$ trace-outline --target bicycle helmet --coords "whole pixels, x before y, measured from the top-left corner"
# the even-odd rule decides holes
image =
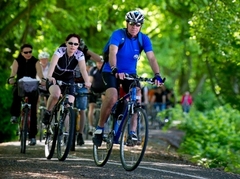
[[[38,57],[39,59],[48,58],[50,57],[49,53],[45,52],[40,52],[42,53],[39,53]]]
[[[127,14],[126,12],[125,19],[127,22],[132,22],[139,23],[143,24],[144,19],[144,15],[139,11],[138,10],[132,10],[134,11],[129,11]]]

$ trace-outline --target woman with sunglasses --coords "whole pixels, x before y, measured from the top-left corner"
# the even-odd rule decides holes
[[[54,106],[57,102],[61,94],[61,90],[59,86],[56,84],[56,80],[60,80],[66,83],[74,83],[74,69],[78,66],[85,82],[85,87],[88,88],[91,86],[86,68],[85,59],[83,52],[79,50],[78,49],[80,42],[80,37],[76,34],[69,34],[66,38],[65,42],[66,46],[61,46],[55,51],[53,56],[51,60],[51,63],[48,71],[48,75],[47,79],[49,80],[50,84],[47,88],[50,94],[47,103],[47,108],[43,121],[44,124],[48,124],[51,112]],[[74,91],[73,87],[70,87],[69,102],[74,103],[75,98],[74,97]]]
[[[24,77],[30,77],[35,79],[37,74],[37,76],[41,79],[43,78],[43,75],[41,67],[39,60],[32,55],[32,49],[33,49],[32,45],[28,44],[25,44],[21,46],[19,56],[14,60],[12,65],[11,68],[11,74],[8,80],[9,85],[10,84],[14,84],[13,93],[13,99],[12,104],[10,110],[11,116],[12,116],[10,120],[11,123],[17,123],[20,115],[21,107],[21,97],[18,96],[18,84],[14,83],[20,79]],[[29,101],[31,105],[31,119],[29,136],[30,142],[29,140],[29,145],[34,145],[36,144],[37,124],[37,113],[36,108],[37,110],[38,93],[39,92],[35,91],[28,95]],[[16,80],[15,78],[16,75]]]
[[[127,80],[124,80],[125,74],[126,73],[133,75],[137,75],[137,63],[139,59],[142,48],[145,53],[154,74],[155,84],[159,86],[164,82],[161,77],[159,67],[153,51],[151,42],[148,36],[142,33],[141,30],[144,20],[144,15],[138,10],[134,10],[126,13],[125,17],[126,23],[126,27],[124,30],[122,29],[115,30],[112,34],[108,43],[104,48],[104,52],[108,51],[108,56],[109,60],[103,65],[102,72],[102,76],[105,83],[106,87],[105,97],[102,104],[100,115],[100,119],[96,130],[94,133],[93,141],[95,145],[100,146],[103,138],[104,124],[110,113],[112,107],[118,99],[118,91],[121,82],[124,92],[128,93],[131,81]],[[136,124],[136,120],[133,119],[130,131],[130,140],[138,140],[135,132]],[[141,95],[141,90],[138,90],[137,95],[140,103]],[[124,36],[122,35],[124,31]]]

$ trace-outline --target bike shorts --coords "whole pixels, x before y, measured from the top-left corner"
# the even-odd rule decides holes
[[[91,93],[89,97],[89,103],[96,103],[98,98],[101,98],[101,94],[95,94]]]
[[[111,88],[116,88],[119,92],[120,88],[120,84],[122,84],[123,91],[126,93],[130,92],[129,91],[129,88],[133,81],[131,80],[121,80],[117,78],[112,74],[109,72],[102,72],[103,81],[105,82],[106,88],[106,89]],[[141,86],[139,82],[137,82],[137,87],[141,88]],[[129,74],[132,75],[134,74]]]
[[[76,88],[75,103],[75,107],[79,110],[86,110],[87,108],[88,99],[87,95],[81,94],[82,93],[88,93],[88,92],[87,88],[83,88],[85,87],[81,88]]]

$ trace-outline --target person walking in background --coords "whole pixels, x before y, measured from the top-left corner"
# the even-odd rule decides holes
[[[184,113],[189,113],[191,105],[192,105],[193,99],[192,101],[192,97],[189,92],[190,91],[186,91],[184,95],[182,97],[181,101],[182,109]]]
[[[38,58],[39,59],[43,74],[45,80],[46,80],[48,72],[48,71],[50,64],[49,59],[50,57],[49,53],[42,51],[43,52],[39,53]],[[46,86],[40,85],[39,88],[39,92],[40,92],[39,96],[38,105],[39,106],[40,100],[41,96],[43,101],[44,100],[45,104],[47,100],[49,94],[46,88]],[[37,75],[37,79],[41,79],[38,77]]]
[[[84,144],[83,133],[85,127],[86,117],[86,112],[88,101],[88,97],[87,95],[83,95],[80,93],[87,93],[88,91],[88,89],[84,87],[82,88],[77,88],[76,92],[77,92],[75,103],[75,105],[79,112],[80,117],[80,121],[77,121],[77,145],[81,145],[80,146]],[[82,51],[85,57],[85,61],[87,64],[89,60],[92,60],[96,62],[101,62],[101,57],[97,54],[89,50],[87,46],[81,38],[80,40],[80,44],[78,49]],[[74,73],[75,74],[74,81],[77,83],[85,83],[85,79],[84,79],[80,70],[79,71],[79,67],[76,67]]]
[[[102,71],[102,75],[104,82],[106,86],[106,90],[105,97],[102,103],[99,122],[96,130],[93,137],[93,143],[97,146],[101,146],[103,138],[104,125],[110,113],[112,107],[117,100],[120,84],[122,84],[123,90],[127,93],[132,82],[124,79],[126,73],[133,75],[137,75],[137,63],[139,59],[142,48],[145,53],[154,74],[154,81],[157,86],[163,85],[164,81],[161,77],[159,67],[155,57],[149,37],[145,34],[141,33],[141,28],[144,21],[144,16],[141,12],[137,10],[133,10],[126,13],[125,17],[126,23],[126,29],[119,29],[113,32],[110,38],[109,43],[105,46],[104,50],[107,54],[104,59],[108,56],[108,62],[107,59],[103,66]],[[131,128],[130,128],[128,140],[137,140],[136,127],[136,115],[133,115],[131,122]],[[139,103],[141,103],[141,96],[140,83],[137,86],[137,98],[139,99]],[[141,39],[142,43],[139,43]]]
[[[13,94],[13,99],[10,110],[11,116],[12,116],[10,120],[11,123],[17,123],[20,115],[21,107],[21,97],[18,96],[18,84],[16,83],[18,80],[24,77],[30,77],[34,79],[36,79],[37,75],[40,79],[44,78],[39,60],[32,55],[32,51],[33,49],[32,45],[28,44],[25,44],[21,46],[19,55],[13,62],[12,67],[11,74],[8,80],[8,83],[13,85],[14,83]],[[36,144],[37,124],[37,110],[38,95],[38,91],[35,91],[28,94],[29,102],[31,105],[31,117],[30,124],[29,141],[29,145],[34,145]],[[15,80],[15,75],[16,77],[16,81]]]
[[[101,73],[101,69],[103,64],[103,61],[101,61],[96,63],[96,67],[94,67],[90,70],[89,74],[90,78],[91,83],[92,81],[91,91],[93,92],[89,97],[88,115],[89,129],[89,134],[92,135],[95,130],[95,127],[97,126],[93,126],[93,115],[97,100],[99,99],[97,98],[102,98],[103,101],[104,97],[104,94],[102,94],[105,90],[105,86],[103,81]]]

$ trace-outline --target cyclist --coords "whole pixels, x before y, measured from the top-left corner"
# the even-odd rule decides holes
[[[126,24],[126,32],[127,36],[124,43],[120,50],[119,46],[121,42],[122,38],[122,29],[119,29],[113,32],[110,38],[109,45],[109,61],[105,63],[102,70],[102,74],[104,82],[106,86],[106,90],[105,97],[101,106],[100,119],[96,130],[93,137],[93,143],[98,146],[101,146],[102,140],[103,138],[104,124],[106,120],[110,113],[112,107],[118,98],[118,92],[119,84],[122,83],[122,86],[125,92],[128,92],[131,81],[125,80],[124,81],[125,73],[136,75],[137,73],[136,69],[138,60],[140,55],[141,48],[138,39],[138,34],[141,34],[143,42],[143,49],[145,52],[150,65],[155,75],[154,80],[156,85],[159,86],[164,82],[161,77],[159,73],[159,67],[156,60],[149,37],[146,35],[140,32],[142,25],[144,21],[144,16],[141,12],[137,10],[132,10],[134,11],[127,12],[125,16]],[[130,134],[129,136],[130,140],[137,140],[137,136],[135,132],[136,124],[136,120],[132,119],[131,124]],[[141,90],[137,90],[137,96],[140,103],[141,101]],[[137,85],[140,87],[140,84]]]
[[[36,78],[37,74],[41,80],[43,77],[43,75],[40,64],[38,59],[33,56],[32,54],[33,46],[29,44],[25,44],[21,46],[19,56],[13,61],[10,78],[8,79],[8,83],[11,84],[15,84],[15,77],[16,75],[16,81],[17,81],[25,76],[27,77]],[[28,93],[29,101],[30,105],[31,103],[31,117],[30,124],[29,141],[29,145],[34,145],[36,144],[37,124],[37,113],[36,108],[37,110],[38,93],[39,92],[35,91],[29,94]],[[18,84],[16,84],[13,89],[13,99],[12,104],[10,110],[10,112],[12,116],[10,122],[13,123],[17,123],[18,121],[18,117],[20,116],[21,106],[21,97],[18,96]]]
[[[80,42],[80,37],[76,34],[69,34],[66,38],[65,42],[66,46],[67,47],[60,47],[54,52],[48,72],[48,74],[47,78],[51,84],[47,84],[47,88],[50,94],[50,95],[47,101],[47,105],[45,114],[43,119],[43,123],[46,125],[49,124],[50,115],[50,111],[52,110],[54,106],[57,102],[61,94],[61,91],[65,89],[59,87],[56,83],[56,80],[60,80],[66,83],[74,83],[74,69],[78,66],[85,81],[85,85],[87,89],[88,88],[92,85],[91,84],[89,80],[88,74],[86,70],[85,58],[83,52],[79,50],[78,49]],[[69,101],[70,103],[74,103],[75,98],[74,97],[74,87],[71,87],[69,93]]]
[[[78,129],[77,140],[77,145],[81,145],[80,146],[84,144],[83,135],[82,135],[84,130],[86,118],[86,112],[88,100],[88,97],[85,95],[81,95],[81,93],[86,93],[89,91],[85,88],[79,88],[75,91],[77,92],[76,99],[76,107],[79,111],[80,119],[79,124],[76,125],[80,126],[76,129]],[[97,61],[101,61],[101,59],[99,55],[89,50],[88,48],[82,39],[81,38],[79,50],[80,49],[84,54],[86,62],[87,61],[91,59],[92,60]],[[75,82],[80,83],[85,83],[85,81],[82,76],[81,71],[80,73],[79,68],[76,68],[75,75]]]
[[[95,132],[95,128],[93,125],[93,114],[95,107],[97,101],[99,97],[101,97],[103,101],[104,95],[102,94],[105,90],[105,86],[104,83],[102,79],[101,70],[103,63],[103,61],[100,61],[96,63],[96,66],[91,69],[89,73],[90,79],[91,83],[92,81],[91,91],[93,92],[89,97],[88,115],[89,129],[88,133],[90,134],[88,135],[93,135],[94,130]]]
[[[39,53],[38,58],[39,59],[43,74],[43,75],[45,79],[47,78],[48,70],[50,65],[49,60],[50,56],[48,52],[42,51],[43,52]],[[46,86],[41,86],[43,85],[39,86],[40,92],[40,96],[41,94],[42,95],[43,99],[45,102],[45,104],[48,96],[48,91],[46,90]],[[38,104],[39,106],[39,102],[40,102],[39,100]],[[38,79],[40,78],[38,77],[37,77]],[[39,97],[40,98],[41,96]]]

